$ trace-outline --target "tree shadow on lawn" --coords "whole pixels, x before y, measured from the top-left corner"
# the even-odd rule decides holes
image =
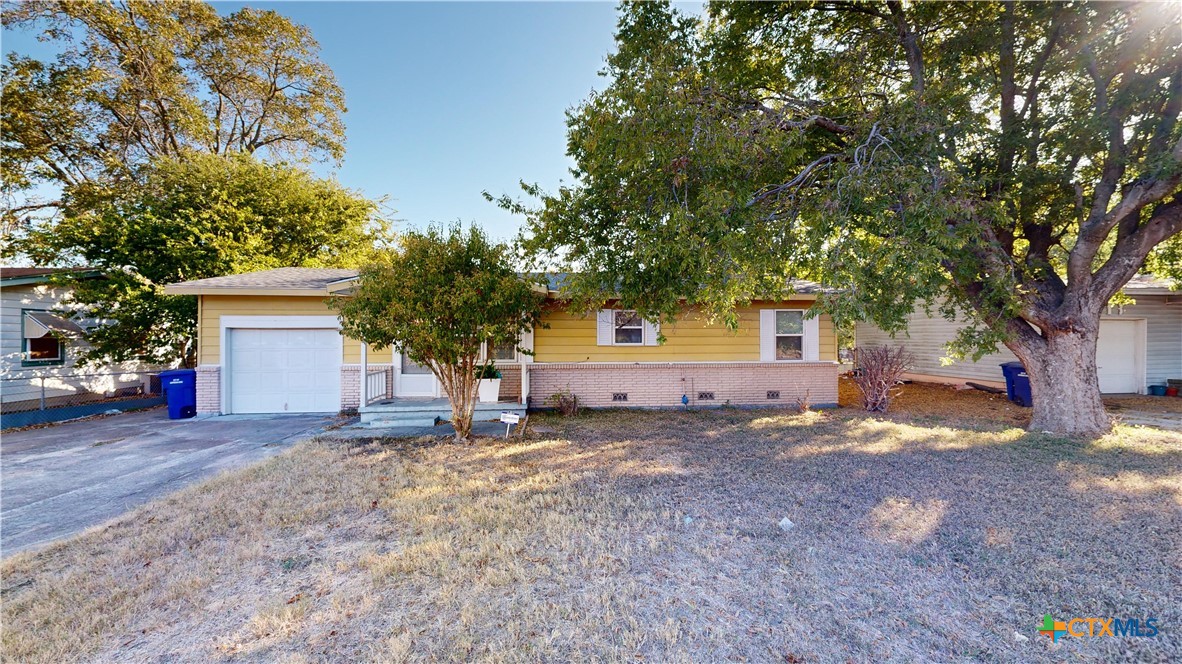
[[[1157,618],[1159,624],[1182,625],[1177,599],[1182,574],[1182,435],[1123,427],[1097,440],[1073,440],[981,423],[978,428],[927,426],[844,413],[791,415],[762,412],[717,412],[703,413],[599,413],[561,423],[563,438],[578,448],[609,448],[617,464],[678,471],[616,474],[620,489],[647,493],[685,512],[717,542],[724,541],[739,585],[749,590],[780,587],[784,598],[792,597],[805,624],[854,648],[853,653],[885,658],[973,656],[1025,659],[1128,656],[1169,659],[1182,655],[1177,629],[1153,639],[1068,639],[1053,646],[1036,632],[1041,616]],[[794,523],[788,534],[776,527],[782,517]],[[708,565],[721,557],[710,555],[697,562]],[[745,607],[750,598],[731,597]]]
[[[1121,658],[1178,660],[1179,520],[1182,437],[1127,429],[1091,443],[1059,441],[1013,429],[933,427],[834,413],[793,416],[765,411],[719,411],[707,413],[605,412],[572,419],[535,418],[552,432],[467,445],[429,439],[358,444],[320,440],[150,504],[93,533],[4,561],[5,653],[27,661],[209,659],[273,661],[308,653],[325,660],[618,660],[642,657],[649,661],[949,661],[968,658],[1023,662]],[[1078,616],[1157,618],[1164,631],[1156,640],[1065,639],[1055,646],[1035,631],[1047,611],[1062,619]]]

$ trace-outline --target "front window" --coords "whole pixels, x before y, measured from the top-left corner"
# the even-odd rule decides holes
[[[803,360],[803,340],[804,328],[802,311],[776,311],[776,333],[775,338],[776,360]]]
[[[491,359],[501,361],[515,361],[517,352],[517,343],[513,342],[497,344],[492,347]]]
[[[618,310],[614,312],[614,343],[618,345],[643,345],[643,327],[642,320],[635,311]]]

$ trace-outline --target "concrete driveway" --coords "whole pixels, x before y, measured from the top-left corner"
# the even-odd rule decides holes
[[[235,415],[171,421],[163,409],[157,409],[0,435],[0,555],[4,556],[77,533],[104,522],[150,500],[226,470],[243,467],[280,452],[298,440],[316,434],[335,419],[326,415]]]

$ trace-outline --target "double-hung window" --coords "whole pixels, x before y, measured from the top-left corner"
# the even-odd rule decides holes
[[[798,310],[780,310],[775,312],[775,360],[779,361],[788,360],[800,360],[804,358],[804,327],[803,312]]]
[[[635,311],[623,310],[614,310],[614,322],[613,345],[643,345],[644,341],[642,320]]]
[[[653,346],[658,344],[659,329],[658,325],[645,320],[634,310],[612,309],[603,309],[598,312],[597,319],[597,346]]]
[[[807,317],[805,309],[761,309],[760,314],[760,362],[819,361],[819,317]]]

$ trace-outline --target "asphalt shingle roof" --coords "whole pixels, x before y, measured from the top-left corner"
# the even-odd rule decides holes
[[[1127,292],[1162,291],[1167,291],[1172,290],[1175,286],[1174,280],[1149,274],[1137,274],[1121,289]]]
[[[281,290],[324,290],[330,283],[358,276],[358,269],[285,267],[269,270],[195,280],[170,285],[178,289],[225,289],[229,290],[250,289]]]

